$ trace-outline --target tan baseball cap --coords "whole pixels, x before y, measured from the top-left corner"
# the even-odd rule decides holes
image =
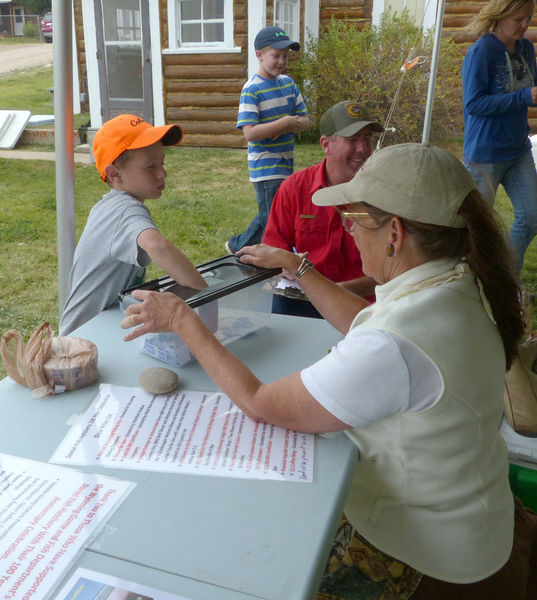
[[[384,128],[381,124],[371,119],[369,112],[363,105],[351,100],[346,100],[335,104],[325,111],[321,117],[319,123],[319,129],[321,136],[338,135],[344,137],[348,137],[352,136],[367,126],[371,127],[372,131],[379,132],[383,132]]]
[[[466,222],[457,214],[462,203],[470,191],[477,188],[473,178],[461,162],[448,151],[425,143],[407,143],[387,147],[373,154],[349,182],[319,190],[313,196],[313,203],[319,206],[331,206],[364,202],[397,216],[418,222],[457,228],[464,227]]]

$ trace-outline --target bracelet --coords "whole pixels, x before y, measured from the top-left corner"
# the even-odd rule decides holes
[[[301,262],[295,274],[295,279],[300,279],[304,274],[310,270],[315,268],[313,264],[305,257],[303,257]]]

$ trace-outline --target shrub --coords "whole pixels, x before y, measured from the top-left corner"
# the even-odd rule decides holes
[[[39,36],[39,30],[36,24],[32,22],[26,22],[23,27],[23,36],[25,37],[29,37],[34,38]]]
[[[402,76],[401,69],[404,61],[410,57],[421,56],[427,57],[425,63],[406,72],[389,125],[395,128],[395,132],[386,134],[384,145],[409,141],[421,141],[427,97],[434,31],[423,32],[413,21],[406,10],[399,14],[389,10],[384,13],[379,27],[368,24],[361,31],[356,29],[356,25],[346,20],[333,20],[316,41],[308,32],[306,48],[290,66],[290,73],[300,86],[315,126],[324,111],[337,102],[347,99],[355,99],[367,106],[374,117],[384,124],[391,108],[393,99]],[[450,39],[441,40],[431,126],[431,141],[438,141],[458,134],[462,129],[462,88],[459,75],[464,52]]]

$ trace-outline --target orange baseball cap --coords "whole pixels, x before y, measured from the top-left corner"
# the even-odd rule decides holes
[[[178,125],[153,126],[138,116],[130,114],[122,114],[104,123],[102,127],[96,132],[93,143],[93,154],[97,168],[103,181],[106,181],[105,169],[107,165],[113,163],[123,151],[148,147],[159,141],[167,146],[179,144],[183,136],[182,128]]]

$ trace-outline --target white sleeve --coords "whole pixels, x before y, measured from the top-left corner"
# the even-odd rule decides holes
[[[442,389],[442,382],[436,367],[426,355],[412,344],[400,337],[381,330],[359,327],[350,331],[345,338],[334,347],[328,355],[301,372],[302,382],[312,396],[329,412],[351,427],[360,427],[399,412],[418,411],[434,403]]]

